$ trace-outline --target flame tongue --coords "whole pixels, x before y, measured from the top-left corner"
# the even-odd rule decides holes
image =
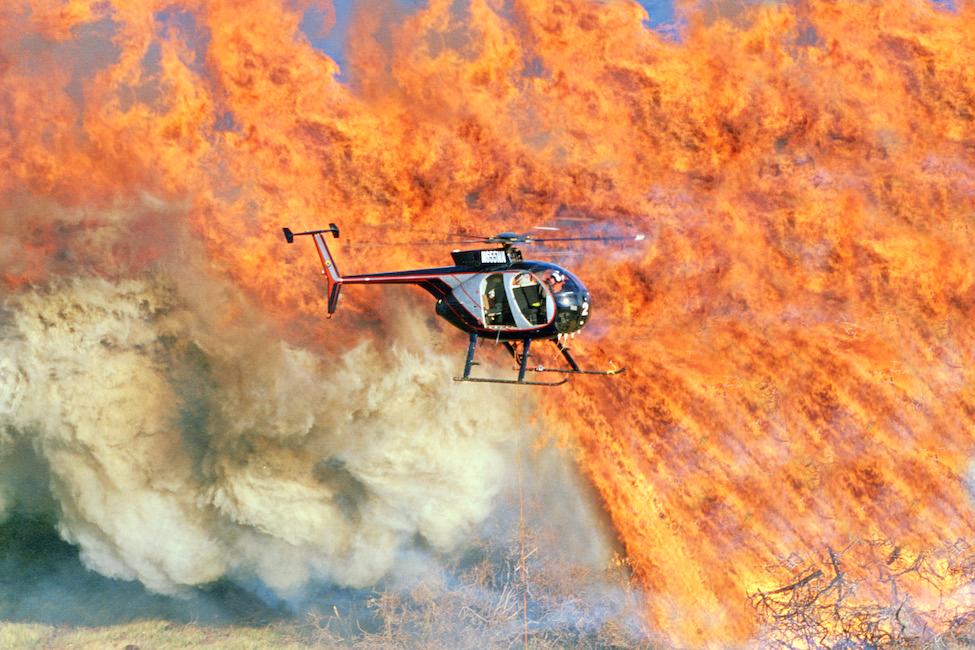
[[[333,79],[338,66],[310,46],[299,30],[308,3],[187,2],[19,3],[0,12],[0,192],[0,247],[8,289],[66,274],[128,275],[203,247],[209,265],[243,287],[295,340],[322,339],[330,347],[395,326],[375,293],[347,291],[343,318],[321,327],[322,302],[313,290],[314,258],[281,246],[279,226],[312,227],[336,220],[346,232],[390,222],[423,229],[493,232],[581,215],[655,234],[639,254],[588,255],[577,270],[602,305],[588,336],[604,336],[585,357],[624,359],[630,371],[622,381],[582,380],[549,398],[549,422],[577,444],[580,464],[598,488],[649,596],[647,618],[682,644],[729,643],[754,635],[759,623],[745,595],[787,582],[784,557],[828,565],[827,552],[860,539],[892,539],[902,559],[974,532],[965,478],[974,442],[975,275],[971,269],[975,183],[975,32],[975,7],[963,1],[949,11],[924,2],[807,1],[794,7],[764,4],[733,12],[730,3],[681,3],[687,23],[679,41],[666,40],[642,26],[646,15],[635,2],[580,0],[458,3],[436,0],[408,16],[383,1],[359,6],[349,36],[349,86]],[[385,248],[381,270],[437,262],[431,250]],[[930,582],[905,579],[902,591],[925,604]],[[350,274],[380,263],[339,249]],[[55,206],[24,220],[24,204]],[[942,574],[945,594],[960,574]]]

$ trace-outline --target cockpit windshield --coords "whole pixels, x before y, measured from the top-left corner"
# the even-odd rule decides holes
[[[559,333],[578,331],[587,320],[590,306],[588,292],[578,279],[563,269],[547,264],[540,264],[488,274],[482,278],[480,288],[483,323],[487,328],[533,328],[553,323]]]
[[[582,328],[588,320],[590,311],[590,300],[589,293],[579,280],[563,269],[550,267],[534,268],[533,272],[553,295],[556,308],[554,323],[556,330],[560,333],[572,333]]]
[[[535,270],[535,275],[543,282],[556,297],[562,294],[573,293],[583,291],[580,283],[569,274],[560,269]]]

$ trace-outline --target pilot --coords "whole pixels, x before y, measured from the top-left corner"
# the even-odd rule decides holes
[[[530,274],[526,273],[520,273],[515,276],[511,286],[519,288],[531,286],[536,283]]]
[[[559,271],[553,271],[547,279],[547,283],[553,294],[557,294],[563,291],[566,279],[565,275]]]
[[[485,298],[485,302],[484,309],[487,323],[485,324],[491,325],[495,324],[500,319],[501,311],[500,307],[497,303],[496,296],[496,289],[492,288],[487,291]]]

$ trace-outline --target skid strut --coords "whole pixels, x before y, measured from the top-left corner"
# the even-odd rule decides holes
[[[529,351],[531,342],[531,339],[526,339],[523,343],[523,349],[519,366],[518,381],[523,382],[525,377],[529,355]]]
[[[477,341],[477,337],[475,333],[470,333],[469,338],[469,345],[466,358],[463,379],[465,380],[469,379],[470,374],[474,359]]]
[[[508,342],[503,342],[507,349],[519,362],[518,379],[514,380],[470,377],[472,366],[478,365],[474,359],[478,336],[474,333],[470,333],[469,344],[464,370],[463,377],[454,377],[455,381],[525,385],[554,386],[561,385],[568,381],[568,378],[564,378],[559,381],[549,382],[525,380],[525,375],[529,369],[527,365],[528,361],[531,339],[526,339],[523,343],[522,353],[519,355],[514,345]]]

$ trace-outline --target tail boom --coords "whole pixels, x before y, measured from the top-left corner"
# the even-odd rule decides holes
[[[326,233],[331,233],[335,238],[339,238],[339,227],[331,222],[329,228],[302,232],[292,232],[288,227],[282,228],[286,242],[293,243],[296,236],[311,236],[320,258],[327,287],[329,318],[336,310],[342,284],[411,284],[420,286],[439,299],[449,293],[452,285],[448,285],[444,280],[444,276],[456,276],[457,267],[438,268],[344,276],[340,273],[327,245]]]

